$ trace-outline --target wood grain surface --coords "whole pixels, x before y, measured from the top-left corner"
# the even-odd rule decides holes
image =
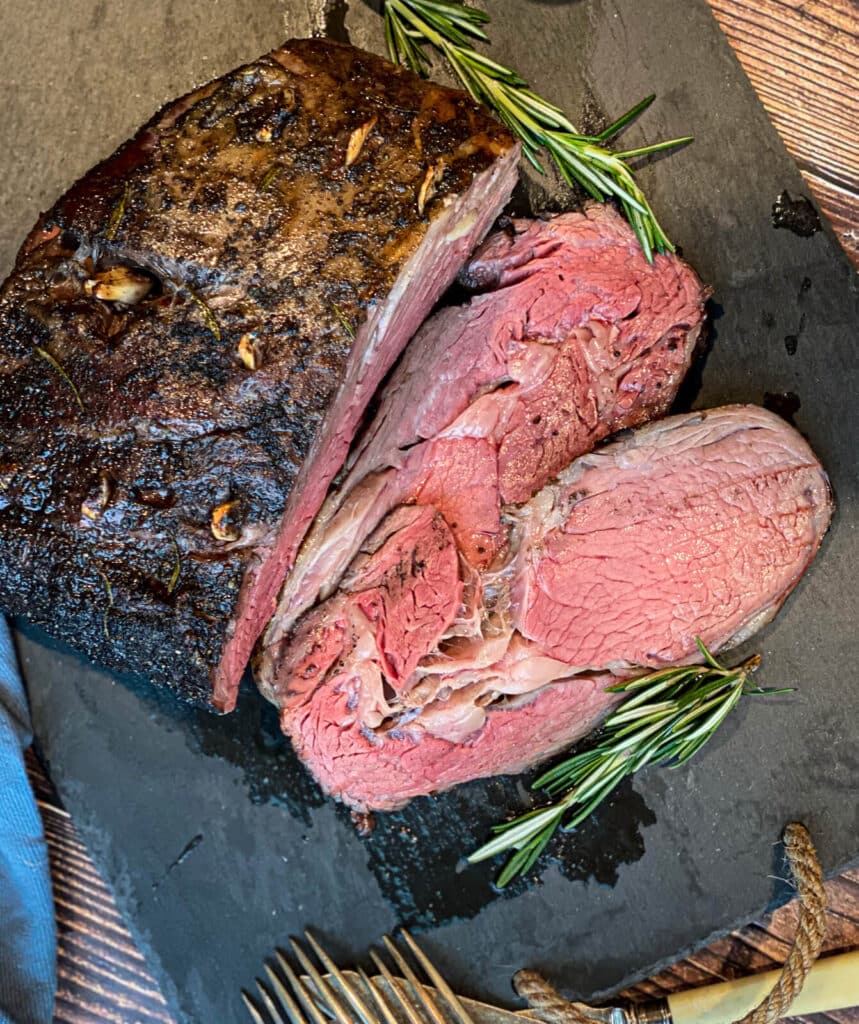
[[[809,190],[859,270],[859,6],[852,0],[708,0],[766,108],[809,185]],[[59,962],[55,1024],[174,1024],[169,1010],[112,898],[35,756],[29,754],[28,766],[47,833],[57,914]],[[792,902],[765,919],[728,936],[629,991],[630,998],[660,997],[672,992],[779,966],[788,952],[798,909]],[[829,952],[859,947],[859,870],[827,883],[830,907],[825,949]],[[816,1024],[859,1024],[859,1008],[806,1018]]]
[[[58,987],[54,1020],[63,1024],[173,1024],[173,1019],[162,995],[116,906],[112,893],[100,876],[67,813],[62,807],[55,791],[35,755],[30,751],[27,756],[27,768],[44,825],[50,858],[58,941]]]
[[[772,120],[808,183],[811,191],[855,265],[859,269],[859,4],[854,0],[708,0],[714,12]]]

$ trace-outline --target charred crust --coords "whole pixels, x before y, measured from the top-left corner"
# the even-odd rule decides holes
[[[513,140],[465,94],[431,85],[371,54],[324,40],[295,41],[163,108],[136,136],[69,190],[31,232],[0,292],[0,465],[18,467],[0,478],[0,600],[7,611],[28,616],[107,667],[142,674],[202,701],[234,620],[239,591],[257,545],[269,538],[344,372],[353,345],[341,322],[360,323],[369,305],[381,302],[446,196],[461,192]],[[241,544],[212,537],[212,511],[224,503],[224,486],[241,511]],[[134,288],[118,293],[90,283],[115,266],[125,266]],[[428,169],[440,160],[445,167],[420,217],[415,200]],[[264,329],[264,360],[237,355],[241,337]],[[356,127],[373,122],[357,160],[344,168],[345,147]],[[36,356],[36,346],[50,354],[63,373]],[[111,479],[109,499],[103,500],[100,470]]]

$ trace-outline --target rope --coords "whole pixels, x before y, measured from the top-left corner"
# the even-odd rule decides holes
[[[528,969],[522,969],[513,976],[513,985],[518,995],[528,1003],[530,1007],[538,1011],[541,1018],[553,1024],[593,1024],[594,1018],[591,1014],[591,1008],[587,1004],[571,1002],[563,998],[543,977],[539,972]]]
[[[801,990],[807,976],[821,949],[826,925],[826,898],[821,869],[810,835],[803,825],[794,822],[785,828],[784,841],[788,862],[797,887],[799,900],[799,917],[797,930],[790,953],[772,990],[766,998],[742,1018],[738,1024],[772,1024],[785,1016],[792,1003]]]
[[[826,926],[826,899],[821,870],[810,835],[803,825],[792,822],[784,831],[784,845],[789,866],[797,888],[799,903],[799,921],[792,948],[770,994],[736,1024],[773,1024],[784,1016],[801,990],[808,974],[820,951]],[[585,1004],[567,1001],[535,970],[522,970],[513,977],[513,984],[518,994],[550,1024],[592,1024],[596,1018],[593,1009]]]

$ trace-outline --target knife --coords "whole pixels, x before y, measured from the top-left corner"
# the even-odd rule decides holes
[[[587,1008],[588,1014],[601,1024],[729,1024],[742,1018],[769,994],[781,972],[776,969],[740,979],[708,985],[670,995],[662,1000],[619,1007]],[[831,955],[816,962],[810,972],[800,993],[791,1005],[789,1012],[791,1017],[859,1006],[859,949],[851,952]],[[476,1024],[522,1024],[523,1020],[545,1021],[538,1010],[510,1011],[462,998],[462,1003],[472,1015]]]

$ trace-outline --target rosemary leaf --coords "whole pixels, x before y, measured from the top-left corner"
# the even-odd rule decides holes
[[[211,308],[199,294],[191,288],[186,286],[189,295],[201,313],[206,325],[217,341],[221,342],[221,333],[219,325],[214,313]]]
[[[674,148],[687,144],[693,141],[693,137],[686,136],[657,143],[631,150],[623,151],[614,153],[615,157],[622,160],[626,160],[639,157]]]
[[[105,233],[105,238],[109,241],[113,241],[123,218],[130,194],[131,190],[131,184],[127,182],[123,185],[123,190],[111,213]]]
[[[355,332],[352,326],[339,306],[333,304],[333,310],[344,331],[353,341],[355,337]]]
[[[38,356],[48,363],[60,376],[72,391],[76,404],[83,413],[84,408],[80,392],[60,362],[49,352],[38,345],[34,345],[34,350]]]
[[[260,191],[266,191],[272,184],[282,169],[279,165],[275,164],[267,170],[260,184]]]
[[[171,536],[174,554],[174,562],[171,574],[167,587],[167,594],[171,595],[175,589],[180,577],[182,568],[181,553],[178,543],[175,536]]]
[[[96,570],[101,578],[105,588],[108,600],[107,607],[104,609],[102,617],[103,623],[103,632],[106,640],[110,643],[111,637],[109,623],[109,614],[114,605],[114,599],[112,587],[109,579],[105,573],[100,570]]]
[[[607,141],[619,133],[629,124],[648,108],[649,108],[656,98],[656,94],[651,94],[633,107],[607,128],[602,131],[596,138],[599,141]]]

